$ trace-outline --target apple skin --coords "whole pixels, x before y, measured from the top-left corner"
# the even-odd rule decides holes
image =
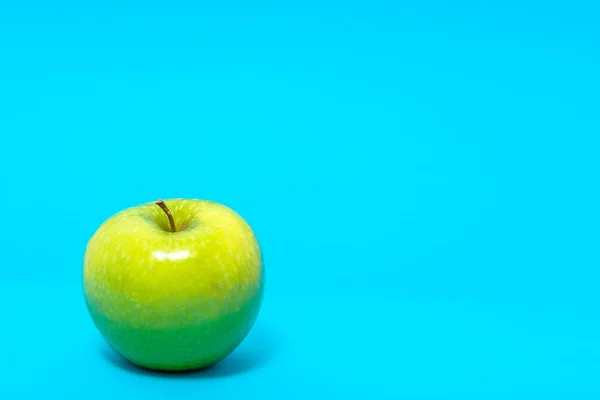
[[[256,321],[263,300],[265,280],[261,247],[253,231],[243,218],[226,206],[211,201],[195,199],[172,199],[164,201],[173,214],[178,231],[171,233],[167,216],[155,203],[147,203],[121,211],[104,222],[87,243],[83,265],[83,288],[86,306],[96,327],[111,348],[131,363],[147,369],[169,371],[193,370],[209,366],[225,358],[243,341]]]

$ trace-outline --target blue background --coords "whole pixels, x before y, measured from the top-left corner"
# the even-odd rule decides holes
[[[584,399],[600,397],[599,189],[600,111],[600,9],[591,2],[493,1],[489,2],[432,0],[400,2],[222,2],[208,6],[192,2],[7,2],[0,4],[0,195],[3,200],[0,236],[0,397],[37,399],[75,395],[81,398],[295,398]],[[104,220],[121,209],[158,198],[199,197],[226,203],[245,217],[262,241],[268,277],[267,293],[259,319],[245,342],[229,358],[208,371],[182,375],[153,374],[130,366],[107,349],[86,312],[81,291],[81,266],[87,240]]]

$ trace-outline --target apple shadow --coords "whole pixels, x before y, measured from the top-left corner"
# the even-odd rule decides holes
[[[196,370],[188,371],[177,371],[173,372],[152,370],[140,367],[130,362],[121,356],[104,343],[102,344],[101,355],[108,363],[127,372],[145,376],[160,377],[196,379],[209,378],[223,378],[250,372],[261,368],[267,365],[278,353],[278,342],[273,332],[267,328],[262,326],[256,326],[242,343],[234,351],[221,361],[208,367]]]

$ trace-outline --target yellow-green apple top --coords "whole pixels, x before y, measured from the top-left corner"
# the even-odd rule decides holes
[[[265,281],[261,248],[253,231],[244,219],[231,209],[219,203],[196,199],[173,199],[144,204],[121,211],[104,222],[89,240],[85,253],[83,271],[83,285],[86,304],[95,325],[113,350],[136,365],[156,370],[186,370],[202,368],[220,361],[235,349],[247,335],[255,322],[263,299]]]

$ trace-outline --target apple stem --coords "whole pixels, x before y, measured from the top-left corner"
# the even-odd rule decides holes
[[[154,203],[157,205],[166,213],[170,224],[171,232],[177,232],[177,231],[174,219],[172,213],[163,200],[159,199]]]

